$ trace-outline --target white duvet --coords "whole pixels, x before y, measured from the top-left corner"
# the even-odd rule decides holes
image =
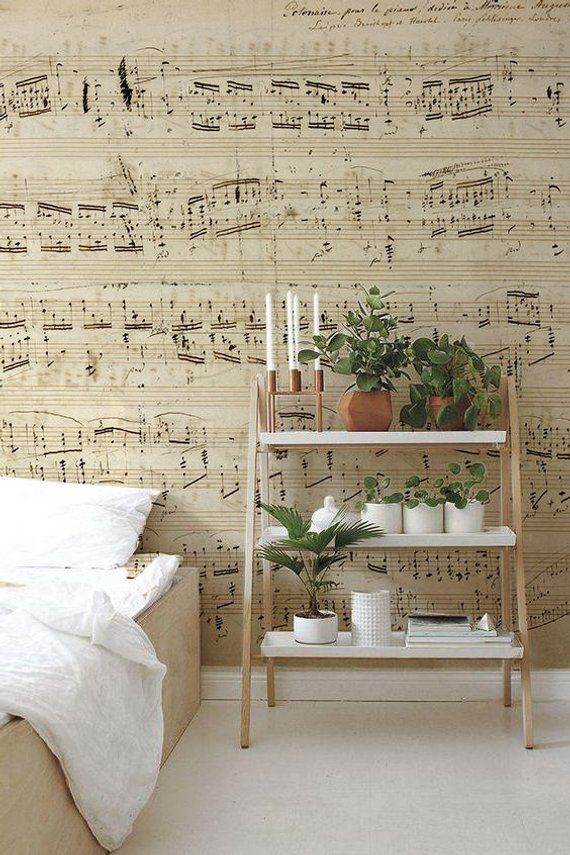
[[[172,556],[159,556],[134,580],[112,577],[121,571],[77,573],[1,569],[0,584],[0,710],[26,718],[60,761],[73,798],[100,844],[111,851],[118,848],[132,829],[133,822],[148,799],[156,783],[161,758],[163,729],[161,685],[165,670],[143,630],[131,619],[170,586],[179,561]]]

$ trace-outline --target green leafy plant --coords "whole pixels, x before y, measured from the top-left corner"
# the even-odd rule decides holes
[[[437,427],[443,427],[459,418],[464,409],[463,419],[466,429],[473,430],[482,416],[494,420],[501,414],[501,399],[497,393],[501,378],[501,367],[497,365],[487,367],[484,361],[467,343],[464,337],[452,342],[447,335],[442,335],[437,342],[427,338],[419,338],[411,344],[412,364],[421,382],[409,385],[410,402],[401,409],[400,418],[403,423],[415,427],[424,427],[428,419],[429,398],[433,396],[452,399],[438,410],[436,421]]]
[[[318,335],[312,337],[313,347],[302,349],[298,355],[299,361],[304,364],[322,356],[333,372],[342,375],[354,375],[357,388],[362,391],[395,390],[393,380],[403,375],[409,378],[404,369],[409,363],[409,338],[396,336],[397,320],[386,308],[385,299],[389,294],[381,295],[379,289],[373,285],[365,294],[365,300],[357,303],[357,309],[349,311],[345,316],[342,329],[328,336]]]
[[[444,483],[441,489],[442,494],[447,502],[454,504],[457,509],[464,509],[470,501],[477,501],[485,504],[489,502],[489,492],[481,487],[486,478],[486,467],[481,462],[468,465],[463,471],[459,463],[450,463],[447,468],[455,478]],[[459,478],[456,476],[464,476]]]
[[[366,476],[363,481],[363,489],[365,497],[363,504],[397,504],[403,502],[404,496],[402,492],[394,492],[389,494],[385,492],[391,485],[391,478],[387,476],[379,480],[372,476]]]
[[[405,483],[406,490],[410,491],[408,496],[405,501],[405,506],[410,509],[416,508],[421,503],[433,508],[445,503],[445,499],[441,492],[444,482],[444,478],[439,478],[431,482],[426,479],[422,480],[418,475],[412,475]]]
[[[381,536],[383,532],[380,528],[363,521],[349,522],[340,511],[328,527],[319,532],[310,531],[311,520],[306,520],[293,508],[261,504],[264,510],[287,529],[287,536],[274,543],[265,544],[256,551],[260,557],[278,566],[288,568],[299,578],[309,597],[309,607],[304,617],[324,617],[319,608],[319,597],[337,587],[339,583],[335,580],[328,578],[329,571],[346,559],[345,549],[366,540]]]

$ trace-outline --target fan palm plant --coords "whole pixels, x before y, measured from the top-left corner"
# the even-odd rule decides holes
[[[340,583],[328,577],[329,571],[347,558],[344,550],[359,543],[383,535],[382,529],[363,521],[349,522],[341,511],[328,527],[318,532],[310,531],[311,521],[307,520],[294,508],[262,504],[263,509],[287,530],[287,536],[273,543],[264,544],[257,551],[261,558],[279,566],[287,568],[298,577],[306,591],[309,599],[309,606],[303,617],[316,618],[327,617],[326,613],[321,612],[319,606],[319,597],[337,587]]]

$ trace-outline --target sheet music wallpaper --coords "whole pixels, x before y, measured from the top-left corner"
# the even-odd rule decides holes
[[[249,380],[264,366],[264,292],[272,290],[284,326],[283,298],[289,286],[300,293],[306,329],[312,289],[318,285],[325,327],[332,328],[361,285],[380,284],[409,334],[430,335],[443,327],[468,339],[515,376],[521,404],[528,590],[535,662],[548,666],[570,665],[569,507],[570,228],[568,4],[551,0],[379,0],[249,0],[140,3],[4,0],[0,10],[0,370],[0,471],[25,477],[156,486],[164,492],[149,521],[143,549],[180,552],[201,570],[205,664],[239,662]],[[432,606],[496,612],[499,594],[497,553],[417,552],[355,559],[332,600],[347,625],[350,585],[389,585],[394,593],[394,622],[401,622],[410,608]],[[279,457],[272,482],[275,500],[314,510],[327,492],[352,502],[364,473],[435,469],[440,463],[422,452],[347,455],[318,452]],[[302,595],[286,575],[278,575],[274,623],[286,626]],[[290,429],[312,425],[310,406],[281,406],[281,424]],[[334,410],[340,387],[328,378],[327,425],[336,424]],[[482,452],[496,478],[494,453]],[[285,341],[279,336],[281,363],[285,369]]]

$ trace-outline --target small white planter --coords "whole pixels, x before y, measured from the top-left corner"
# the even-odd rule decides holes
[[[457,509],[453,503],[446,502],[445,507],[445,533],[475,533],[482,532],[484,525],[485,505],[478,501],[472,499],[464,509]]]
[[[329,611],[323,612],[328,617],[318,618],[307,618],[297,614],[294,615],[294,637],[296,642],[306,644],[330,644],[337,641],[338,633],[338,617],[336,613]]]
[[[379,527],[387,534],[397,534],[402,533],[402,503],[366,503],[361,515],[362,519]]]
[[[416,508],[409,508],[404,505],[403,513],[404,531],[407,534],[420,534],[443,533],[444,529],[444,518],[443,505],[438,505],[435,507],[431,507],[421,502]]]
[[[391,641],[390,590],[370,591],[351,591],[351,641],[352,645],[363,647],[369,647],[388,646]]]

